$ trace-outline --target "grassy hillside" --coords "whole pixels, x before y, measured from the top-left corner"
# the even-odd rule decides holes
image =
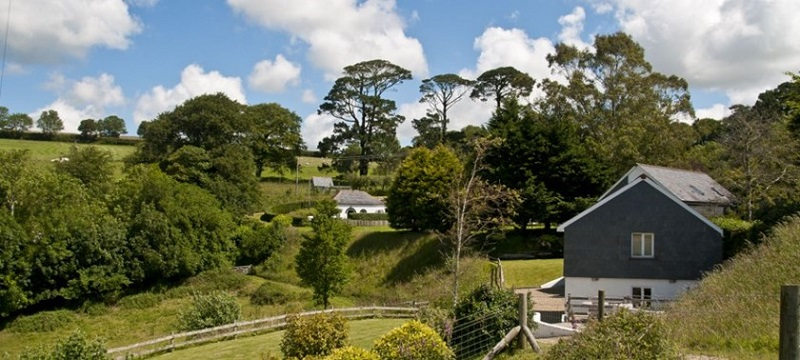
[[[84,147],[93,146],[108,151],[112,154],[113,161],[121,163],[124,157],[130,154],[135,150],[135,146],[123,145],[102,145],[75,143],[71,143],[48,141],[42,141],[7,139],[0,139],[0,151],[15,150],[29,150],[33,161],[48,162],[67,153],[72,146]]]
[[[800,217],[794,217],[775,227],[759,246],[736,256],[704,278],[698,288],[688,293],[667,313],[668,321],[673,327],[675,339],[684,347],[701,351],[714,351],[729,352],[747,357],[757,357],[765,354],[773,358],[777,355],[779,328],[780,286],[787,284],[800,284]]]

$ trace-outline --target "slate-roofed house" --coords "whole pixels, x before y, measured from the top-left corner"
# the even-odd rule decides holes
[[[329,189],[334,187],[333,179],[329,177],[312,177],[312,187],[318,189]]]
[[[636,165],[601,197],[596,204],[559,226],[558,231],[564,232],[564,262],[565,294],[581,297],[597,296],[598,290],[604,290],[607,297],[642,299],[672,299],[696,283],[703,273],[710,270],[723,259],[722,230],[707,218],[718,215],[733,201],[733,195],[704,173],[646,165]]]
[[[357,190],[340,190],[334,198],[337,203],[337,207],[341,211],[340,216],[342,218],[347,218],[349,213],[357,212],[360,213],[384,213],[386,208],[384,202],[363,191]]]

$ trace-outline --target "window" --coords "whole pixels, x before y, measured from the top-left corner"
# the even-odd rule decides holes
[[[650,307],[650,301],[648,301],[652,299],[652,292],[651,288],[637,287],[633,287],[632,292],[632,299],[634,307]]]
[[[654,233],[633,233],[631,237],[631,257],[636,258],[654,258]]]

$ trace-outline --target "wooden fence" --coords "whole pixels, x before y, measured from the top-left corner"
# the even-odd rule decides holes
[[[389,224],[388,220],[360,220],[348,219],[344,219],[346,223],[347,223],[353,226],[365,227],[374,226],[389,226]]]
[[[239,335],[280,330],[286,326],[287,314],[260,319],[240,322],[199,330],[180,333],[121,347],[109,349],[107,353],[115,359],[123,359],[170,351],[180,348],[218,340],[225,338],[233,338]],[[323,313],[337,313],[348,319],[384,318],[413,318],[416,314],[419,308],[399,307],[385,307],[373,306],[367,307],[332,309],[307,312],[296,314],[300,316],[306,316]]]

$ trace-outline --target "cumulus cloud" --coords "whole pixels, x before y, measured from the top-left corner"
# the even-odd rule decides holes
[[[468,77],[473,79],[485,71],[504,66],[512,66],[521,71],[527,73],[535,79],[542,79],[550,75],[546,59],[546,55],[554,52],[554,46],[551,40],[544,38],[531,39],[522,29],[505,29],[497,27],[489,27],[474,42],[474,48],[480,52],[475,70],[466,69],[461,71],[462,76]]]
[[[124,105],[125,99],[121,87],[116,84],[113,76],[105,73],[97,77],[84,77],[78,81],[70,80],[59,74],[51,75],[50,81],[45,85],[47,89],[55,92],[59,95],[55,101],[29,114],[32,118],[37,119],[43,111],[56,110],[64,124],[64,132],[76,132],[80,121],[88,118],[99,119],[108,116],[107,108]]]
[[[731,113],[729,107],[722,104],[717,103],[708,108],[698,109],[695,110],[696,117],[699,119],[708,118],[720,120],[727,116]]]
[[[405,22],[396,12],[394,0],[330,0],[326,1],[308,0],[294,0],[291,7],[281,0],[227,0],[230,7],[250,20],[267,28],[287,32],[294,38],[308,45],[308,59],[317,67],[323,69],[329,79],[337,79],[344,67],[358,62],[380,58],[387,60],[412,71],[416,77],[426,77],[428,70],[421,43],[405,34]]]
[[[718,0],[708,1],[678,0],[666,2],[647,2],[635,0],[611,0],[621,30],[629,34],[646,49],[648,60],[652,62],[657,71],[681,76],[687,79],[690,85],[713,91],[724,91],[733,103],[752,104],[759,93],[787,80],[783,73],[787,71],[796,71],[800,62],[800,44],[795,35],[800,32],[800,22],[796,21],[796,14],[800,13],[800,2],[788,0]]]
[[[338,122],[339,120],[329,115],[313,113],[313,114],[307,116],[302,123],[301,130],[302,137],[306,145],[310,149],[316,149],[319,142],[324,138],[332,135],[333,131],[334,123]]]
[[[253,70],[248,78],[248,82],[250,87],[257,90],[270,93],[282,92],[288,85],[298,85],[300,78],[301,66],[288,61],[283,55],[277,55],[274,61],[268,60],[264,60],[259,62],[254,66]]]
[[[9,62],[21,64],[50,64],[59,62],[68,58],[83,57],[90,48],[97,46],[115,49],[126,49],[130,43],[130,37],[141,32],[142,26],[128,11],[128,5],[122,0],[89,1],[81,0],[64,0],[60,1],[42,0],[13,1],[10,6],[0,6],[0,18],[4,19],[9,18],[8,47]]]
[[[181,82],[170,89],[160,85],[155,87],[149,92],[139,97],[134,114],[134,123],[139,124],[143,121],[152,120],[160,113],[171,110],[185,101],[203,94],[214,94],[220,92],[225,94],[230,98],[241,103],[247,103],[240,77],[227,77],[216,71],[207,72],[196,63],[188,66],[181,72]]]
[[[581,37],[583,31],[586,14],[582,7],[576,7],[570,14],[559,17],[558,22],[562,27],[558,37],[559,41],[576,47],[580,49],[588,48],[590,45],[583,41]]]

